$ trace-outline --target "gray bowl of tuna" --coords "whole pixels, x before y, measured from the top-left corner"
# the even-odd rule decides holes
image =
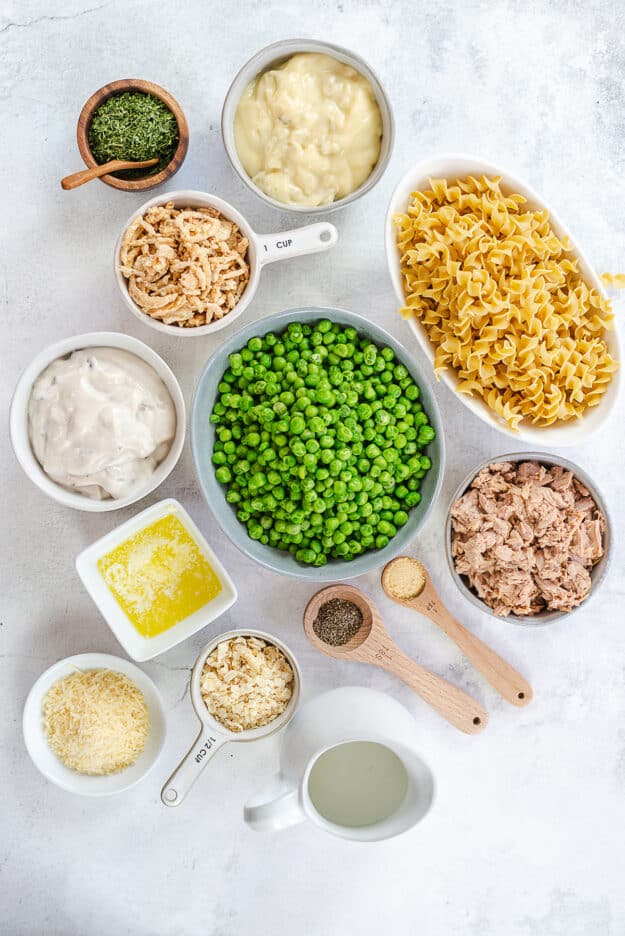
[[[450,572],[460,591],[472,605],[500,619],[518,624],[539,625],[552,623],[585,606],[604,580],[611,556],[611,526],[608,508],[596,485],[579,466],[561,457],[540,452],[518,452],[487,459],[473,469],[456,490],[448,510],[445,533],[446,554]]]

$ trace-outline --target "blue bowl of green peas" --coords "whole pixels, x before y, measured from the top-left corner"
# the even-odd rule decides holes
[[[223,530],[242,552],[275,572],[316,581],[332,581],[360,576],[382,565],[408,545],[426,519],[439,494],[444,473],[445,447],[439,408],[428,382],[404,347],[383,329],[357,314],[344,310],[310,307],[281,312],[250,324],[225,341],[207,362],[197,382],[191,412],[191,444],[200,489]]]

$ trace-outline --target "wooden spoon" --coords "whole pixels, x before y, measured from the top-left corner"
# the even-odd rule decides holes
[[[66,177],[61,180],[61,185],[64,190],[70,190],[80,186],[98,177],[122,170],[147,168],[158,164],[158,158],[154,158],[149,160],[132,162],[134,161],[114,160],[110,161],[104,164],[76,172]]]
[[[467,734],[476,734],[486,727],[488,715],[484,708],[470,696],[441,677],[420,666],[400,650],[390,637],[374,604],[363,592],[352,586],[339,584],[327,587],[316,593],[309,602],[304,613],[304,627],[307,637],[317,650],[335,659],[346,659],[372,664],[395,674],[450,723]],[[313,629],[320,607],[333,599],[341,599],[349,601],[356,605],[362,613],[363,621],[359,630],[347,643],[337,646],[330,645],[319,638]]]
[[[399,604],[420,612],[436,624],[452,639],[474,666],[500,694],[508,702],[517,706],[525,706],[532,700],[533,692],[528,682],[508,663],[476,636],[457,621],[443,604],[434,587],[427,571],[420,561],[412,557],[400,556],[390,561],[384,568],[382,574],[382,587],[389,598]],[[394,594],[390,586],[391,570],[396,563],[407,561],[415,564],[415,581],[421,573],[423,583],[420,591],[410,598],[404,599]]]

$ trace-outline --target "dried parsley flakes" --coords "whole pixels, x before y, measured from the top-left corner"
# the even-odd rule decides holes
[[[140,170],[127,170],[113,174],[120,178],[135,179],[158,173],[170,163],[178,144],[179,134],[177,120],[166,104],[154,95],[137,91],[128,91],[108,98],[95,111],[88,132],[89,145],[94,158],[99,165],[114,159],[140,161],[158,157],[159,161],[153,168]]]

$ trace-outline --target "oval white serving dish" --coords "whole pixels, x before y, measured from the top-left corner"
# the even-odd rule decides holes
[[[61,660],[49,667],[37,680],[30,691],[25,704],[23,715],[23,733],[26,746],[33,763],[48,780],[65,790],[75,794],[94,797],[110,795],[128,789],[137,783],[152,769],[160,754],[164,743],[166,730],[166,715],[161,697],[153,681],[139,668],[125,659],[108,654],[98,653],[84,653]],[[81,774],[66,767],[50,748],[45,734],[42,711],[44,698],[51,687],[59,680],[78,670],[92,670],[107,669],[124,674],[133,681],[143,695],[149,712],[150,728],[145,748],[135,763],[119,772],[103,776]]]
[[[470,155],[453,153],[433,156],[418,163],[403,176],[392,195],[385,221],[385,244],[389,271],[395,292],[401,305],[406,305],[399,264],[393,215],[406,211],[411,193],[428,187],[428,179],[437,177],[453,180],[471,175],[495,175],[501,177],[504,188],[524,196],[530,209],[547,209],[553,229],[557,236],[568,238],[579,261],[579,269],[588,284],[605,296],[605,290],[582,249],[555,211],[525,182],[502,167]],[[582,418],[543,428],[536,427],[526,422],[521,423],[518,430],[513,430],[489,408],[482,399],[464,394],[457,394],[459,400],[479,419],[511,438],[536,446],[555,447],[581,444],[604,424],[612,412],[618,396],[621,378],[619,369],[614,375],[607,391],[599,405],[587,410]],[[406,319],[422,350],[433,364],[434,350],[424,327],[414,317]],[[613,358],[621,361],[621,349],[617,329],[606,332],[606,343]],[[439,377],[454,392],[459,379],[453,370],[448,370]]]
[[[186,413],[184,400],[178,380],[163,359],[147,345],[132,336],[115,332],[95,332],[62,339],[38,353],[20,376],[12,399],[10,411],[10,439],[16,458],[29,479],[48,496],[65,506],[89,512],[106,512],[127,507],[148,495],[168,477],[178,461],[184,444],[186,429]],[[133,492],[124,498],[95,500],[77,492],[64,488],[48,477],[34,454],[30,443],[28,420],[28,406],[34,382],[48,365],[60,358],[87,347],[107,347],[118,348],[134,354],[151,366],[164,383],[172,399],[176,412],[176,432],[168,453],[149,478],[145,487]]]

